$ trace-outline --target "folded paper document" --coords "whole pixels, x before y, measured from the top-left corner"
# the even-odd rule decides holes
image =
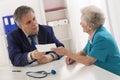
[[[42,44],[36,45],[37,50],[40,52],[46,52],[51,51],[51,48],[56,48],[56,44],[54,43],[50,44]]]

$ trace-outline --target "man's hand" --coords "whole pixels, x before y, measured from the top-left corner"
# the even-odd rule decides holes
[[[44,56],[44,57],[37,59],[38,64],[44,64],[52,61],[53,59],[53,57],[49,54],[45,55]]]
[[[35,50],[31,52],[31,57],[33,60],[36,59],[44,58],[45,52],[39,52],[36,50]]]
[[[37,59],[38,64],[44,64],[52,61],[53,59],[53,57],[49,54],[46,55],[45,52],[39,52],[36,50],[35,50],[31,52],[31,58],[34,59],[32,60]]]

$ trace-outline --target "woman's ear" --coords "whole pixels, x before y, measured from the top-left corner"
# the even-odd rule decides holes
[[[92,30],[94,29],[94,24],[92,23],[89,24],[89,29]]]

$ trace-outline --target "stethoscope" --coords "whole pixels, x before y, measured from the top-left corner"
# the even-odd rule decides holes
[[[43,70],[41,71],[35,71],[37,72],[30,71],[26,72],[26,75],[33,78],[43,78],[47,77],[48,73],[49,74],[55,75],[56,73],[56,71],[52,69],[50,73],[49,71],[49,73]],[[38,76],[33,76],[37,73],[37,74],[41,74]]]

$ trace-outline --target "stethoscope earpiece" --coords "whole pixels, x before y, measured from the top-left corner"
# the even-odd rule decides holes
[[[30,71],[26,72],[26,75],[30,77],[37,78],[44,78],[49,74],[55,75],[56,73],[56,71],[52,69],[50,73],[48,73],[45,71],[38,71],[34,72]],[[38,73],[42,75],[40,76],[34,76],[31,74],[35,74],[33,73]]]

